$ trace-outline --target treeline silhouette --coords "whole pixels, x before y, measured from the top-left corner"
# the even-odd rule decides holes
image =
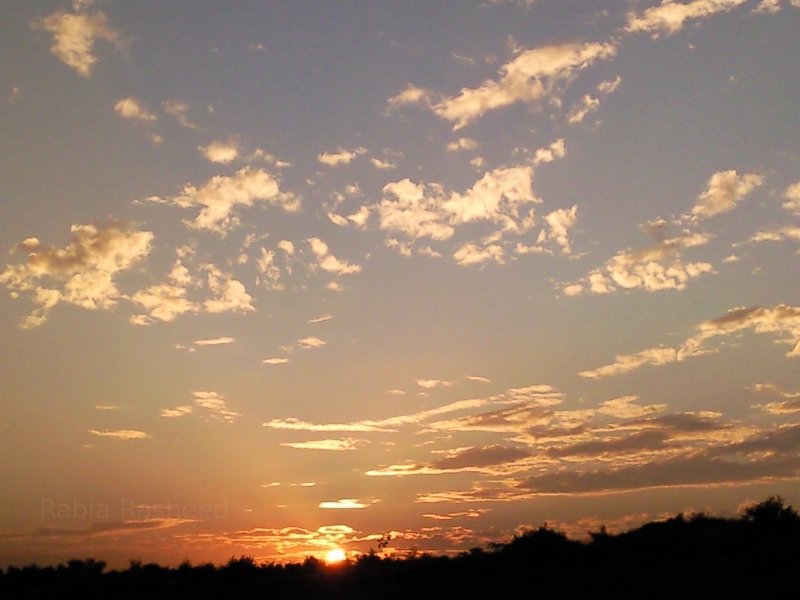
[[[72,560],[54,567],[31,565],[20,568],[11,566],[0,573],[0,598],[112,598],[116,599],[161,598],[365,599],[434,598],[445,600],[472,598],[784,598],[800,591],[800,516],[778,496],[747,508],[738,518],[721,518],[702,513],[677,516],[616,535],[603,528],[590,534],[589,541],[576,541],[545,525],[518,535],[508,542],[491,544],[448,557],[424,553],[384,556],[373,550],[353,560],[330,566],[310,556],[301,563],[259,564],[251,557],[232,558],[224,565],[183,563],[175,569],[133,560],[126,571],[107,571],[103,560]]]

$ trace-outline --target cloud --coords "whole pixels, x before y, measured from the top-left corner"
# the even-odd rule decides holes
[[[748,174],[740,176],[736,170],[715,172],[710,178],[707,189],[701,194],[691,212],[691,219],[696,222],[707,219],[711,217],[734,209],[737,203],[748,194],[763,183],[763,178],[756,174]]]
[[[596,369],[579,372],[580,377],[595,379],[600,379],[629,372],[645,365],[662,365],[678,361],[678,354],[676,350],[672,348],[653,348],[629,355],[616,355],[614,363]]]
[[[310,349],[319,348],[327,344],[325,341],[319,338],[311,336],[298,340],[298,344],[301,348],[306,349]]]
[[[784,195],[787,201],[782,204],[783,208],[794,215],[800,216],[800,181],[790,186],[785,190]]]
[[[352,451],[367,443],[366,440],[349,438],[343,439],[330,439],[316,440],[301,442],[296,442],[282,443],[281,446],[298,449],[313,450],[336,451]]]
[[[37,307],[21,324],[26,328],[39,326],[46,320],[48,311],[61,301],[88,309],[107,309],[113,307],[121,296],[114,279],[122,272],[131,268],[148,256],[154,236],[152,232],[134,230],[130,224],[119,221],[113,221],[105,225],[72,225],[71,230],[71,240],[65,248],[43,247],[37,238],[28,238],[16,250],[28,253],[24,265],[8,266],[0,275],[0,283],[6,286],[15,297],[22,292],[29,293]]]
[[[288,418],[284,419],[274,419],[261,425],[274,429],[300,431],[323,432],[387,432],[393,430],[368,422],[340,423],[316,424],[294,418]]]
[[[503,248],[497,244],[489,244],[482,247],[474,243],[469,243],[462,246],[453,253],[453,258],[457,264],[464,266],[468,266],[485,263],[491,261],[501,264],[505,264],[505,253]]]
[[[152,436],[144,432],[136,430],[126,429],[120,429],[116,430],[89,430],[89,433],[101,437],[105,437],[122,440],[129,440],[150,438]]]
[[[432,389],[438,387],[448,387],[454,384],[454,381],[447,381],[435,379],[419,379],[415,381],[417,385],[425,389]]]
[[[175,100],[166,100],[162,102],[162,107],[164,112],[175,118],[179,123],[182,126],[189,129],[197,129],[197,126],[189,120],[187,114],[189,107],[186,103]]]
[[[276,357],[264,359],[263,358],[262,363],[270,365],[276,365],[285,364],[289,362],[289,358]]]
[[[447,151],[452,152],[456,152],[466,150],[473,150],[477,148],[478,144],[474,139],[461,137],[454,142],[448,143],[447,147]]]
[[[332,319],[332,315],[322,315],[322,316],[308,320],[307,322],[310,324],[316,324],[328,321]]]
[[[755,392],[768,392],[779,396],[783,399],[778,402],[772,402],[764,404],[756,404],[753,407],[774,415],[782,415],[800,413],[800,392],[788,392],[783,390],[772,384],[758,384],[753,388]]]
[[[176,317],[188,312],[198,312],[199,306],[186,298],[186,288],[170,284],[157,284],[138,291],[131,297],[131,301],[141,306],[148,311],[149,315],[135,315],[131,320],[132,324],[143,325],[148,325],[157,321],[168,322],[173,321]]]
[[[660,291],[670,289],[683,290],[689,280],[713,271],[712,265],[706,262],[684,262],[683,253],[686,249],[705,245],[712,239],[710,235],[685,231],[677,236],[660,240],[650,247],[637,250],[627,249],[615,255],[601,267],[590,272],[581,282],[577,282],[565,287],[565,295],[577,295],[586,290],[595,294],[606,294],[622,289],[642,289],[648,291]],[[651,233],[658,237],[662,237],[661,230],[664,222],[658,222],[650,226]]]
[[[208,274],[208,286],[215,297],[206,300],[203,305],[206,312],[213,314],[227,312],[251,312],[255,310],[252,304],[252,298],[248,293],[243,283],[226,273],[221,272],[218,268],[213,265],[208,264],[204,266]]]
[[[792,226],[787,226],[785,227],[776,227],[762,230],[754,234],[748,241],[755,243],[768,242],[778,242],[786,240],[800,241],[800,227]]]
[[[207,346],[224,345],[231,344],[235,342],[235,338],[227,336],[215,338],[195,340],[193,343],[199,346]]]
[[[230,410],[223,396],[214,391],[201,391],[192,391],[195,406],[207,410],[206,419],[216,420],[227,423],[231,423],[237,418],[241,416],[241,414]]]
[[[161,417],[168,418],[178,418],[192,413],[195,408],[191,405],[185,405],[172,408],[166,408],[162,409],[161,413]]]
[[[581,99],[577,105],[573,107],[568,116],[568,123],[572,125],[580,123],[591,113],[595,112],[599,107],[600,101],[588,94],[585,94]]]
[[[334,152],[324,152],[318,155],[317,159],[321,163],[333,167],[345,164],[348,164],[357,157],[367,152],[366,148],[360,147],[349,150],[340,147]]]
[[[119,32],[110,27],[106,14],[101,11],[91,13],[83,11],[69,12],[62,10],[33,22],[33,28],[42,29],[52,34],[53,40],[51,51],[57,58],[84,77],[89,77],[98,59],[94,52],[95,42],[102,40],[118,46],[121,42]]]
[[[321,509],[365,509],[368,505],[360,502],[355,499],[341,499],[337,501],[323,501],[317,506]]]
[[[591,65],[594,61],[609,58],[614,55],[616,50],[613,44],[588,43],[547,46],[520,52],[513,60],[502,67],[497,80],[488,80],[476,88],[463,88],[459,94],[431,105],[432,110],[439,116],[454,123],[454,129],[458,130],[486,113],[518,102],[535,103],[555,94],[559,84],[569,82],[580,71]]]
[[[725,336],[749,329],[760,334],[775,334],[779,336],[778,342],[789,345],[790,349],[785,355],[790,358],[800,356],[800,307],[779,304],[772,308],[740,308],[731,310],[721,317],[701,323],[695,327],[696,333],[687,339],[677,348],[651,348],[634,354],[616,356],[614,363],[591,370],[580,372],[580,376],[592,379],[599,379],[629,372],[645,365],[663,365],[714,352],[708,345],[709,341],[721,336]]]
[[[565,139],[559,138],[548,146],[544,148],[540,148],[535,152],[533,161],[535,165],[553,162],[557,159],[562,158],[566,155]]]
[[[430,93],[426,90],[409,84],[405,89],[396,95],[388,99],[387,103],[390,108],[396,108],[407,105],[423,103],[429,103]]]
[[[638,396],[624,396],[603,402],[598,409],[599,414],[625,419],[638,418],[644,417],[662,411],[666,408],[666,404],[645,405],[645,406],[637,404]]]
[[[353,264],[340,260],[330,253],[327,244],[318,238],[309,238],[308,241],[311,247],[312,251],[316,257],[318,266],[325,271],[339,275],[355,274],[361,272],[361,265]]]
[[[185,222],[192,228],[214,232],[223,236],[240,223],[235,211],[238,206],[252,207],[256,202],[264,202],[290,212],[299,210],[300,200],[292,194],[281,191],[279,181],[264,170],[245,167],[231,176],[214,176],[199,188],[192,185],[186,185],[179,196],[168,198],[167,202],[183,208],[201,207],[199,214],[191,221]]]
[[[115,111],[123,118],[137,120],[145,122],[152,122],[157,120],[156,116],[141,105],[139,101],[134,97],[128,97],[118,101],[114,107]]]
[[[629,12],[626,30],[630,32],[650,32],[656,35],[660,32],[674,34],[681,30],[687,21],[709,17],[720,12],[727,12],[745,3],[748,0],[692,0],[687,3],[678,3],[671,0],[662,0],[660,5],[649,8],[638,14],[634,12]]]
[[[213,141],[207,146],[200,146],[199,149],[208,160],[215,163],[226,164],[235,160],[239,155],[239,151],[237,146],[234,142]]]
[[[467,376],[466,379],[471,381],[488,384],[492,381],[488,378],[480,376]]]
[[[473,469],[513,462],[530,456],[530,451],[522,448],[492,445],[485,447],[470,447],[453,452],[445,458],[432,462],[429,467],[442,470],[454,470]]]

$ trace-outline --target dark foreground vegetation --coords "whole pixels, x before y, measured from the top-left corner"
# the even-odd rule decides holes
[[[105,572],[105,563],[93,559],[73,560],[56,567],[8,567],[0,576],[0,598],[176,598],[353,599],[436,598],[440,600],[459,600],[463,598],[783,598],[800,593],[800,515],[775,496],[749,508],[738,519],[725,519],[704,514],[680,515],[614,536],[603,529],[592,533],[589,542],[574,541],[546,526],[524,533],[506,543],[492,544],[450,557],[425,554],[384,558],[373,552],[341,565],[328,566],[310,557],[301,564],[257,564],[251,557],[232,558],[225,566],[183,564],[175,569],[132,561],[128,570]]]

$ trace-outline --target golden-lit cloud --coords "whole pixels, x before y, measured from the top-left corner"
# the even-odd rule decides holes
[[[339,275],[343,275],[359,273],[361,269],[360,265],[350,263],[338,259],[331,253],[327,244],[318,238],[310,238],[308,241],[312,251],[316,257],[318,266],[325,271]]]
[[[137,98],[131,96],[122,99],[117,102],[114,107],[115,111],[122,117],[128,119],[137,120],[145,122],[152,122],[157,120],[157,116],[144,107]]]
[[[239,154],[238,146],[233,142],[227,141],[214,141],[206,146],[198,147],[202,153],[209,161],[220,164],[226,164],[231,162],[238,158]]]
[[[357,157],[366,153],[368,149],[361,147],[359,147],[349,150],[339,147],[335,152],[324,152],[318,155],[317,159],[321,163],[333,167],[348,164]]]
[[[688,21],[698,19],[707,18],[721,12],[727,12],[745,3],[748,0],[691,0],[685,4],[671,0],[662,0],[658,6],[647,8],[642,13],[630,12],[628,16],[627,32],[649,32],[656,35],[660,32],[674,34],[681,30]]]
[[[285,364],[289,362],[289,358],[279,357],[273,357],[267,358],[260,361],[265,364],[272,365],[276,365]]]
[[[279,180],[264,170],[248,167],[244,167],[231,176],[216,175],[199,187],[189,184],[184,187],[180,195],[163,199],[156,197],[148,198],[152,202],[173,204],[182,208],[200,207],[200,211],[194,219],[184,223],[195,229],[210,231],[224,236],[240,223],[236,207],[251,207],[258,203],[263,203],[280,208],[288,212],[294,212],[300,209],[300,200],[293,194],[281,191]]]
[[[734,209],[739,201],[763,183],[763,178],[755,173],[740,175],[735,169],[714,173],[709,180],[707,189],[701,194],[691,212],[691,218],[695,221],[703,220]]]
[[[678,360],[678,352],[673,348],[653,348],[629,355],[617,355],[613,363],[596,369],[583,371],[578,374],[582,377],[593,379],[598,379],[626,373],[645,365],[661,365],[671,363]]]
[[[312,349],[319,348],[327,344],[325,341],[317,337],[310,336],[305,338],[298,340],[298,346],[303,349]]]
[[[348,498],[335,501],[324,501],[319,503],[318,507],[321,509],[332,509],[336,510],[341,509],[363,509],[368,507],[370,505],[351,498]]]
[[[37,307],[22,323],[22,327],[34,327],[44,322],[50,309],[60,302],[66,302],[87,309],[107,309],[113,307],[122,296],[116,285],[116,276],[131,268],[148,256],[154,236],[150,231],[137,231],[128,223],[113,221],[106,225],[72,225],[71,230],[71,240],[65,248],[43,247],[37,238],[29,238],[17,247],[17,251],[27,252],[24,264],[14,266],[8,265],[0,275],[0,283],[6,286],[15,297],[22,293],[30,294]]]
[[[118,429],[116,430],[89,430],[89,433],[96,436],[122,440],[128,440],[143,439],[153,437],[143,431],[128,429]]]
[[[214,391],[206,391],[202,390],[192,392],[194,399],[194,405],[199,408],[204,409],[204,418],[228,423],[232,423],[236,419],[242,415],[229,409],[223,396]]]
[[[213,314],[227,312],[250,312],[255,310],[251,297],[243,283],[235,278],[230,274],[224,273],[213,265],[203,265],[207,272],[208,287],[215,297],[206,300],[203,305],[206,312]]]
[[[515,58],[501,68],[497,80],[488,80],[476,88],[463,88],[458,95],[434,102],[430,93],[411,87],[407,88],[402,94],[390,100],[390,105],[417,103],[427,103],[435,114],[453,123],[453,129],[458,130],[490,111],[509,106],[518,102],[536,103],[556,94],[560,85],[568,83],[580,72],[596,61],[612,57],[616,52],[616,47],[610,43],[588,43],[555,45],[521,51]]]
[[[282,446],[298,449],[309,450],[338,451],[353,451],[364,445],[367,441],[361,439],[346,438],[342,439],[330,439],[314,440],[302,442],[291,442],[281,443]]]
[[[199,346],[207,346],[226,345],[231,344],[235,342],[235,338],[228,336],[214,338],[194,340],[193,344]]]
[[[165,408],[161,410],[161,416],[165,418],[178,418],[192,413],[195,408],[191,405],[184,405],[171,408]]]
[[[100,11],[91,12],[82,10],[78,5],[73,13],[61,10],[33,22],[33,27],[47,31],[52,35],[54,41],[50,51],[60,60],[84,77],[89,77],[98,60],[94,50],[95,42],[104,41],[118,46],[121,42],[121,37],[119,32],[110,26],[107,16],[104,12]]]

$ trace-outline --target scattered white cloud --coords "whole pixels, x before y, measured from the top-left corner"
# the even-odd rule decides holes
[[[333,318],[332,315],[322,315],[322,316],[308,320],[309,325],[310,324],[315,324],[325,322],[330,320]]]
[[[105,437],[122,440],[129,440],[150,438],[152,436],[144,432],[138,430],[124,429],[120,429],[116,430],[89,430],[89,433],[96,436]]]
[[[363,509],[369,506],[355,499],[341,499],[337,501],[324,501],[319,504],[319,509]]]
[[[596,111],[600,105],[599,99],[595,98],[588,94],[585,94],[577,104],[573,108],[568,115],[568,124],[574,124],[581,123],[588,115]]]
[[[208,420],[214,420],[227,423],[231,423],[237,418],[241,416],[241,414],[230,410],[223,396],[214,391],[206,391],[192,391],[195,406],[205,410],[205,418]]]
[[[350,451],[355,450],[367,443],[366,440],[350,438],[342,439],[330,439],[316,440],[301,442],[289,442],[280,444],[283,446],[298,449],[332,451]]]
[[[432,389],[438,387],[448,387],[454,385],[455,381],[450,381],[435,379],[419,379],[415,381],[417,385],[425,389]]]
[[[214,338],[195,340],[193,343],[198,346],[209,346],[224,345],[231,344],[235,342],[235,338],[227,336]]]
[[[208,160],[215,163],[226,164],[231,162],[238,158],[239,154],[238,146],[235,142],[227,141],[212,141],[208,146],[200,146],[199,149]]]
[[[145,122],[152,122],[157,120],[156,115],[151,112],[142,105],[139,100],[134,97],[127,97],[118,101],[114,107],[115,111],[123,118],[137,120]]]
[[[130,299],[134,303],[148,311],[148,315],[136,315],[132,317],[131,322],[137,325],[148,325],[158,321],[167,322],[173,321],[177,317],[183,314],[197,312],[200,308],[197,304],[186,297],[187,289],[182,286],[165,283],[150,286],[136,292]]]
[[[273,357],[262,360],[262,363],[270,365],[276,365],[285,364],[289,362],[289,358],[279,357]]]
[[[294,212],[300,209],[300,200],[292,194],[281,191],[279,181],[264,170],[245,167],[231,176],[214,176],[199,188],[189,184],[185,186],[180,195],[169,198],[165,201],[182,208],[201,207],[200,211],[194,220],[186,222],[192,228],[214,232],[220,235],[225,235],[240,223],[235,211],[238,206],[252,207],[256,202],[264,202],[290,212]],[[154,202],[165,202],[157,197],[148,199]]]
[[[213,265],[207,264],[203,266],[207,272],[207,281],[209,289],[215,296],[206,300],[203,304],[205,311],[213,314],[225,312],[250,312],[255,310],[251,297],[243,283],[235,278],[230,274],[224,273]]]
[[[363,147],[359,147],[349,150],[340,147],[335,152],[324,152],[318,155],[317,159],[321,163],[333,167],[341,165],[348,164],[357,157],[366,153],[367,149]]]
[[[171,408],[166,408],[162,409],[161,413],[161,417],[166,418],[178,418],[192,413],[195,408],[191,405],[184,405]]]
[[[112,222],[106,225],[72,225],[71,230],[71,240],[65,248],[43,247],[37,238],[29,238],[17,247],[17,252],[27,252],[25,263],[13,266],[8,265],[0,275],[0,283],[6,286],[16,298],[21,292],[30,294],[37,308],[23,320],[22,326],[26,328],[38,326],[46,320],[49,310],[62,301],[87,309],[107,309],[113,307],[122,296],[117,288],[115,279],[121,273],[131,268],[148,256],[154,236],[152,232],[134,230],[131,225],[123,222]]]
[[[657,6],[651,7],[638,14],[634,11],[628,14],[627,32],[650,32],[655,36],[662,32],[669,34],[675,34],[683,28],[687,21],[698,19],[707,18],[721,12],[727,12],[745,3],[748,0],[692,0],[686,3],[681,3],[670,0],[664,0]]]
[[[502,67],[497,80],[488,80],[476,88],[463,88],[458,95],[430,104],[430,96],[416,88],[408,88],[402,95],[403,103],[396,97],[390,101],[390,105],[414,102],[428,102],[437,115],[453,123],[455,130],[461,129],[486,113],[518,102],[535,103],[556,95],[560,84],[567,84],[581,71],[597,60],[608,59],[616,53],[614,44],[589,43],[585,44],[569,44],[548,46],[522,51],[511,61]]]
[[[453,142],[448,143],[447,148],[448,152],[456,152],[466,150],[473,150],[477,148],[478,144],[476,140],[469,138],[465,138],[463,137]]]
[[[304,349],[309,349],[318,348],[326,345],[326,342],[320,338],[311,336],[298,340],[298,346]]]
[[[800,181],[788,187],[784,193],[784,197],[786,200],[782,205],[785,210],[797,216],[800,216]]]
[[[33,27],[47,31],[52,35],[54,41],[50,51],[60,60],[84,77],[89,77],[98,60],[94,48],[96,41],[104,41],[116,46],[121,45],[121,37],[119,32],[110,26],[106,14],[101,11],[92,12],[81,10],[82,7],[76,7],[75,13],[61,10],[33,22]]]
[[[748,194],[763,183],[762,177],[756,174],[748,174],[740,176],[736,170],[715,172],[710,178],[707,189],[701,194],[691,212],[691,219],[696,222],[707,219],[721,213],[727,212],[735,208],[736,204]]]
[[[190,109],[187,103],[176,100],[166,100],[162,102],[162,107],[165,113],[175,118],[181,126],[190,129],[197,129],[197,126],[188,118],[187,114]]]
[[[480,376],[467,376],[466,379],[475,382],[484,383],[488,384],[492,381],[488,378]]]
[[[327,244],[318,238],[310,238],[308,241],[314,254],[317,259],[318,266],[325,271],[339,275],[355,274],[361,272],[361,265],[353,264],[340,260],[330,253]]]
[[[535,152],[533,161],[535,165],[552,162],[557,159],[562,158],[566,155],[565,139],[559,138],[548,146],[543,148],[540,148]]]

